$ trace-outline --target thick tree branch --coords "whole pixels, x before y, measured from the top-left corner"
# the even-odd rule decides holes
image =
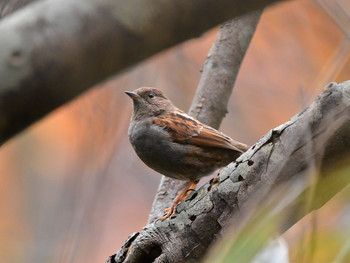
[[[174,218],[146,226],[142,232],[133,234],[118,253],[110,258],[108,262],[197,262],[205,253],[214,240],[224,231],[229,223],[235,222],[238,226],[244,215],[245,208],[253,202],[262,202],[272,194],[279,184],[288,182],[290,187],[285,189],[286,193],[293,190],[293,184],[302,182],[307,183],[310,167],[322,177],[330,176],[327,170],[342,158],[350,155],[350,81],[339,84],[330,83],[312,105],[286,123],[272,130],[262,138],[247,152],[223,170],[218,181],[213,180],[202,187],[196,192],[191,194],[187,200],[178,206],[178,215]],[[308,210],[303,209],[293,210],[293,214],[285,224],[286,230],[310,211],[321,206],[349,183],[350,178],[337,182],[336,178],[330,178],[336,187],[328,187],[326,193],[316,190],[316,198]],[[293,206],[298,207],[298,203]]]
[[[189,114],[206,124],[218,129],[227,111],[227,106],[239,69],[254,33],[262,12],[260,9],[225,23],[221,26],[215,41],[208,55],[203,67],[203,71]],[[172,201],[183,187],[186,182],[175,180],[170,178],[162,177],[152,208],[148,221],[150,223],[161,217],[164,210],[171,205]]]
[[[54,109],[73,98],[92,85],[164,49],[190,38],[196,37],[215,25],[253,10],[259,9],[278,0],[252,0],[246,1],[206,0],[194,1],[180,0],[176,1],[168,0],[158,1],[156,5],[152,0],[109,1],[105,0],[48,0],[32,3],[1,20],[0,27],[0,145],[12,136]]]

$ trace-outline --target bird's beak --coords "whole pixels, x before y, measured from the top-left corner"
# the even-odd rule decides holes
[[[129,91],[125,91],[125,92],[130,98],[134,100],[135,99],[139,97],[139,95],[134,92]]]

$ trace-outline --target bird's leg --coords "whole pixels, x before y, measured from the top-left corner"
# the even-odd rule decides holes
[[[157,220],[163,221],[171,216],[174,212],[177,205],[185,199],[188,195],[188,191],[190,190],[190,191],[194,190],[195,186],[197,185],[199,180],[195,181],[190,181],[186,184],[184,188],[177,196],[174,200],[170,208],[166,209],[164,212],[165,216],[164,216],[160,219]]]
[[[186,193],[183,199],[184,200],[180,200],[182,201],[185,200],[190,193],[195,190],[196,185],[198,184],[199,180],[195,180],[197,181],[193,181],[191,185],[190,185],[186,191]]]
[[[185,186],[183,189],[176,197],[173,201],[173,202],[170,208],[166,209],[164,212],[165,216],[158,220],[162,221],[168,218],[173,214],[175,209],[178,204],[179,203],[183,200],[189,187],[192,185],[192,181],[189,181]]]

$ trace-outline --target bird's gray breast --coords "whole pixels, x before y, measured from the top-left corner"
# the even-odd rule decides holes
[[[146,165],[160,173],[167,176],[178,179],[185,179],[183,178],[179,178],[179,173],[181,170],[181,160],[185,159],[187,145],[175,143],[171,140],[169,133],[161,127],[145,121],[140,121],[135,124],[135,123],[129,127],[129,139],[135,151],[139,157]]]

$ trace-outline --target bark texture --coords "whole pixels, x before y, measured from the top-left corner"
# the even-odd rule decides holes
[[[208,55],[203,67],[201,77],[189,114],[204,123],[218,129],[222,120],[226,116],[228,102],[230,98],[239,69],[254,33],[262,12],[262,10],[258,10],[227,22],[222,25],[218,33],[215,41]],[[186,182],[172,179],[163,176],[162,178],[149,216],[148,223],[152,223],[157,219],[162,217],[163,211],[171,205],[172,201],[176,196],[180,190],[182,190]]]
[[[234,223],[239,227],[240,222],[244,216],[245,208],[253,203],[264,202],[281,183],[289,185],[284,191],[293,191],[293,186],[302,182],[306,184],[310,181],[308,176],[311,168],[319,176],[324,177],[332,175],[326,171],[343,158],[350,156],[350,80],[341,84],[330,83],[318,97],[312,105],[286,123],[272,130],[258,141],[253,147],[239,158],[236,163],[232,163],[222,171],[219,179],[211,181],[189,196],[187,200],[181,203],[178,208],[178,215],[174,218],[146,226],[142,232],[134,233],[117,253],[109,258],[108,262],[198,262],[205,254],[212,243],[226,230],[228,225]],[[330,187],[325,190],[316,189],[315,198],[308,210],[302,209],[297,209],[298,203],[293,204],[289,219],[285,223],[283,231],[291,226],[310,211],[321,206],[349,183],[350,177],[346,177],[339,181],[335,178],[328,178],[337,187]]]
[[[206,0],[194,1],[180,0],[176,1],[166,0],[159,1],[145,0],[114,1],[104,0],[49,0],[32,3],[1,20],[0,27],[0,145],[12,136],[54,109],[75,97],[83,91],[97,83],[164,49],[190,38],[196,37],[212,27],[229,19],[270,4],[278,0],[252,0],[246,1]]]

